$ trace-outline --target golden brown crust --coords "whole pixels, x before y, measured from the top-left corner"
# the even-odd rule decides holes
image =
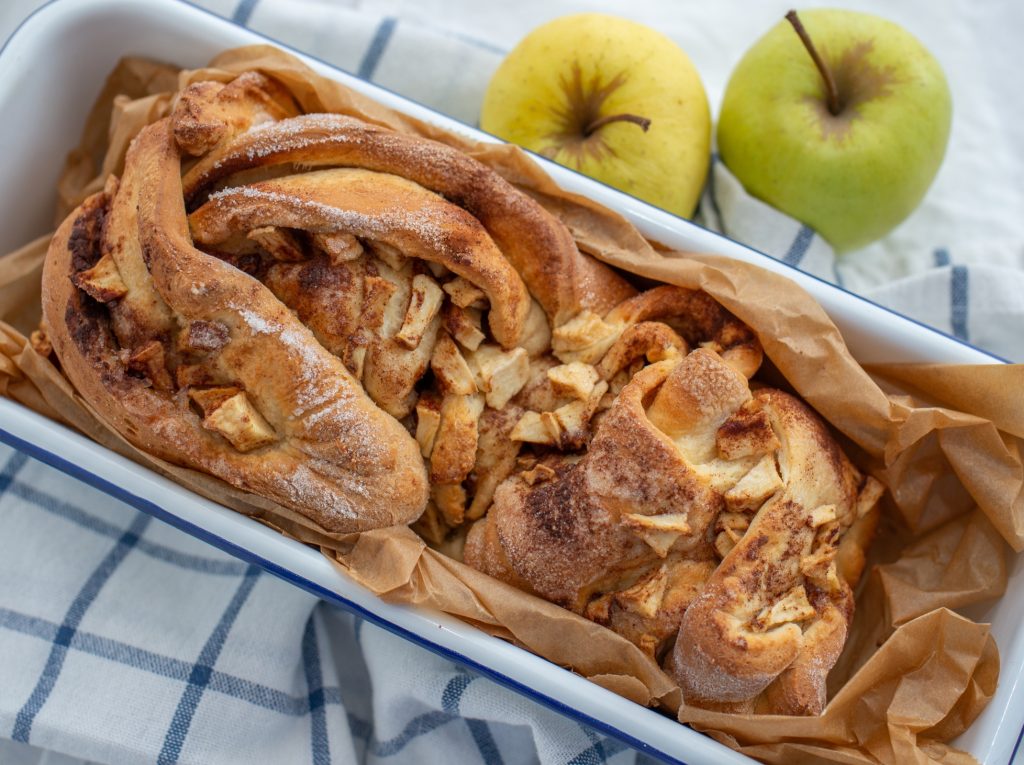
[[[569,321],[554,327],[551,342],[552,353],[564,362],[578,361],[590,364],[600,364],[603,377],[609,377],[624,366],[627,355],[632,360],[644,354],[652,362],[676,353],[683,354],[691,347],[704,347],[718,352],[724,360],[748,378],[756,372],[762,361],[762,350],[755,333],[705,293],[669,285],[662,285],[644,291],[625,300],[602,316],[592,311],[583,311]]]
[[[769,689],[772,709],[787,714],[817,714],[824,706],[824,680],[843,646],[854,603],[848,582],[837,574],[834,559],[841,536],[859,517],[872,511],[857,500],[864,491],[875,494],[872,479],[864,479],[846,458],[821,421],[802,402],[780,391],[763,389],[755,394],[782,445],[776,453],[783,486],[758,510],[742,538],[735,544],[684,615],[675,649],[676,676],[687,698],[695,703],[746,701]]]
[[[421,518],[415,527],[431,543],[491,575],[610,627],[658,660],[679,681],[688,703],[726,711],[814,714],[825,704],[825,678],[843,646],[853,609],[853,593],[876,522],[880,486],[854,469],[818,417],[792,396],[748,382],[763,361],[757,334],[703,292],[664,285],[638,293],[616,272],[579,251],[566,227],[494,171],[452,147],[340,115],[303,114],[284,86],[251,71],[227,83],[198,81],[178,95],[171,117],[144,130],[129,152],[124,176],[75,210],[53,241],[44,272],[44,314],[50,340],[72,383],[108,423],[141,449],[275,500],[332,531],[349,532]]]
[[[870,519],[878,496],[872,479],[864,479],[842,454],[822,423],[802,403],[780,391],[765,388],[752,393],[744,376],[712,350],[701,348],[686,356],[657,362],[636,372],[605,411],[585,454],[579,459],[546,459],[553,469],[539,482],[529,473],[515,474],[499,487],[485,523],[469,532],[465,562],[610,626],[656,657],[677,637],[668,665],[682,686],[688,703],[718,708],[746,708],[785,714],[815,714],[823,708],[826,676],[842,648],[852,611],[851,588],[832,563],[843,535],[859,518]],[[868,543],[869,529],[846,538],[850,572],[859,576],[854,552]]]
[[[107,225],[111,201],[106,194],[94,196],[62,224],[50,247],[44,271],[43,304],[54,347],[70,380],[106,421],[138,447],[169,461],[203,469],[242,489],[266,496],[307,516],[330,531],[354,531],[414,520],[426,503],[427,483],[416,444],[400,424],[374,406],[338,359],[320,346],[309,331],[264,286],[223,262],[191,247],[177,173],[178,157],[167,121],[145,128],[129,152],[124,188],[138,187],[138,216],[135,229]],[[160,320],[140,335],[154,334],[167,354],[166,364],[183,366],[174,337],[181,329],[202,336],[196,321],[218,327],[198,362],[212,383],[230,383],[245,392],[237,407],[204,425],[211,413],[197,414],[180,393],[159,390],[152,380],[129,369],[125,353],[136,350],[117,339],[109,312],[73,284],[71,277],[93,265],[103,250],[134,238],[150,279],[145,299],[158,301]],[[265,434],[253,410],[272,428],[273,442],[248,449]],[[124,338],[141,341],[142,336],[125,332]],[[215,342],[219,332],[227,335],[226,343]]]
[[[295,436],[282,425],[303,419],[303,404],[257,371],[268,366],[267,345],[244,340],[255,335],[281,335],[287,350],[314,356],[323,352],[355,388],[396,419],[410,417],[433,369],[442,393],[429,445],[419,443],[434,482],[435,514],[451,523],[482,515],[498,482],[511,471],[520,447],[506,438],[513,424],[504,410],[528,378],[530,360],[546,351],[550,325],[515,266],[532,280],[553,318],[572,317],[583,307],[605,311],[635,291],[608,268],[579,253],[566,227],[488,168],[452,148],[337,115],[303,115],[286,87],[254,71],[226,82],[196,82],[179,93],[159,139],[155,127],[142,132],[129,154],[120,184],[113,180],[102,210],[110,219],[96,237],[101,257],[67,274],[80,294],[74,310],[85,311],[87,298],[98,302],[106,354],[153,395],[171,397],[184,419],[193,418],[204,436],[232,453],[263,453]],[[161,450],[181,462],[189,448],[179,443]],[[498,421],[483,411],[501,413],[501,428],[486,427],[482,442],[478,424]],[[231,185],[199,198],[194,180],[207,191],[216,180]],[[197,156],[181,185],[181,154]],[[407,435],[394,433],[379,440],[408,444]],[[410,512],[400,500],[393,510],[398,521]],[[78,377],[85,397],[101,395]],[[184,226],[184,206],[200,203]],[[214,472],[224,477],[231,471],[222,460]],[[127,418],[118,429],[138,432]],[[444,376],[457,373],[457,391]],[[235,484],[254,479],[233,475]],[[384,415],[373,407],[371,421]],[[400,485],[408,470],[395,474]]]
[[[678,364],[670,360],[646,367],[624,388],[602,420],[585,456],[577,462],[558,465],[554,478],[533,487],[517,475],[498,488],[489,516],[502,550],[516,572],[543,596],[581,612],[594,594],[608,588],[609,583],[629,579],[664,558],[669,548],[676,553],[704,545],[707,531],[723,504],[707,478],[698,474],[670,438],[651,421],[646,410],[653,395],[667,389],[669,378],[692,390],[711,390],[702,413],[713,433],[724,416],[750,396],[745,380],[707,351],[697,351]],[[645,540],[652,537],[642,526],[643,517],[683,516],[675,527],[662,530],[671,538],[664,549]],[[722,373],[735,380],[732,386],[712,388]],[[473,566],[479,559],[466,557]]]
[[[275,81],[257,72],[245,72],[226,84],[208,81],[195,83],[185,88],[179,95],[173,109],[171,119],[177,145],[186,154],[196,156],[204,154],[218,144],[256,125],[298,115],[299,110],[290,93]]]
[[[240,135],[236,140],[207,154],[183,178],[186,197],[191,199],[225,177],[246,169],[296,162],[305,166],[333,166],[356,167],[403,176],[445,197],[477,218],[544,308],[552,324],[559,325],[585,309],[603,314],[635,291],[612,270],[578,251],[569,231],[529,197],[518,191],[491,169],[458,150],[430,140],[396,132],[343,115],[321,114],[300,116]]]
[[[340,168],[299,174],[220,191],[189,217],[192,234],[198,244],[213,248],[234,235],[270,226],[314,233],[344,232],[364,240],[382,243],[400,251],[404,257],[437,263],[479,287],[490,301],[489,326],[496,340],[507,348],[519,344],[529,308],[529,295],[518,274],[503,257],[478,221],[463,209],[412,182],[398,176],[350,168]]]
[[[725,310],[706,293],[668,285],[663,285],[645,291],[630,299],[624,301],[607,314],[605,321],[612,324],[623,324],[629,326],[655,319],[666,321],[693,345],[701,344],[719,352],[724,360],[750,379],[760,366],[762,359],[761,347],[753,331]]]

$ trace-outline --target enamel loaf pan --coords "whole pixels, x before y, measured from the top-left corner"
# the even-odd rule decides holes
[[[552,708],[664,760],[699,765],[752,762],[654,711],[644,709],[544,660],[443,615],[426,610],[386,604],[338,572],[316,552],[190,492],[5,399],[0,399],[0,439],[59,469],[189,533],[363,616],[414,642],[472,668]],[[9,251],[50,229],[57,180],[66,152],[76,144],[83,121],[109,70],[123,54],[143,54],[187,67],[201,66],[220,50],[267,39],[177,0],[56,0],[29,17],[0,50],[0,144],[5,162],[0,163],[0,207],[6,211],[0,233],[0,253]],[[800,272],[773,259],[562,168],[541,162],[561,185],[623,212],[647,235],[675,248],[718,253],[784,273],[814,295],[841,329],[854,355],[862,362],[1000,363],[996,358]],[[1024,631],[1017,629],[1024,616],[1021,556],[1014,563],[1007,596],[987,611],[970,615],[990,621],[1003,658],[999,692],[980,719],[956,742],[987,765],[1007,765],[1018,747],[1024,713],[1021,673],[1024,662]],[[310,66],[396,109],[480,140],[494,139],[307,56]]]

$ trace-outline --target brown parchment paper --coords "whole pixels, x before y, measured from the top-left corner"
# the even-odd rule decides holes
[[[385,599],[441,610],[530,650],[640,704],[652,706],[759,760],[776,763],[967,763],[974,759],[946,745],[974,720],[994,694],[999,672],[998,651],[988,629],[952,609],[979,608],[1004,594],[1011,554],[1024,549],[1024,468],[1022,464],[1024,366],[858,365],[825,312],[800,288],[780,275],[714,255],[671,252],[645,240],[624,218],[584,198],[563,192],[522,153],[512,147],[481,144],[398,113],[312,72],[290,55],[263,45],[223,52],[204,70],[184,71],[139,59],[124,59],[103,87],[57,189],[57,221],[122,167],[127,144],[142,126],[167,114],[177,88],[202,79],[228,80],[239,72],[257,68],[288,86],[306,112],[337,111],[457,146],[494,168],[566,222],[583,250],[637,277],[705,290],[757,331],[768,358],[766,375],[801,394],[836,430],[853,461],[887,484],[883,526],[874,544],[847,647],[829,678],[829,704],[822,716],[806,718],[726,714],[688,707],[670,677],[627,640],[587,620],[494,580],[433,549],[408,528],[391,528],[355,535],[333,535],[288,509],[235,489],[211,476],[169,464],[137,450],[109,428],[70,386],[57,367],[25,341],[40,319],[39,282],[48,236],[0,258],[0,392],[199,492],[321,550],[341,569]]]

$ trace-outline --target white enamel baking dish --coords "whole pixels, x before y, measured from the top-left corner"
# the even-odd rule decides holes
[[[189,533],[363,616],[425,647],[464,664],[563,713],[660,758],[697,765],[752,762],[709,739],[653,711],[644,709],[548,662],[446,616],[426,610],[387,604],[338,572],[316,552],[191,492],[8,400],[0,398],[0,439]],[[55,0],[25,20],[0,52],[0,147],[0,208],[6,211],[0,233],[0,253],[9,251],[50,229],[57,180],[66,152],[76,144],[83,121],[109,70],[123,54],[141,54],[185,66],[200,66],[221,49],[267,40],[261,36],[177,0]],[[814,295],[841,328],[851,350],[861,362],[1001,363],[999,359],[897,315],[745,247],[576,174],[540,160],[561,185],[623,212],[647,235],[675,248],[719,253],[786,274]],[[971,730],[955,742],[987,765],[1010,763],[1019,745],[1024,714],[1024,632],[1017,629],[1024,615],[1021,556],[1016,557],[1007,596],[975,617],[990,621],[1003,658],[998,694]],[[304,57],[312,67],[399,110],[482,140],[493,138],[316,60]]]

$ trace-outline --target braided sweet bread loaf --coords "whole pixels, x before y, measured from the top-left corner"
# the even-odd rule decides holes
[[[724,318],[720,334],[740,344],[710,343],[691,352],[666,323],[638,323],[623,332],[596,364],[597,376],[619,375],[621,386],[623,364],[640,357],[608,408],[595,417],[593,437],[584,453],[543,455],[532,469],[515,474],[499,486],[487,517],[472,527],[464,550],[467,564],[606,625],[664,663],[680,684],[688,703],[722,709],[787,714],[818,714],[825,705],[825,678],[839,656],[853,612],[852,588],[862,572],[864,551],[875,526],[881,485],[852,466],[818,417],[792,395],[747,382],[760,363],[760,347],[738,322]],[[663,303],[674,288],[655,288],[627,304],[663,291],[656,303]],[[698,304],[701,293],[689,293],[687,301]]]
[[[299,513],[327,531],[341,533],[414,522],[420,534],[489,574],[608,626],[663,663],[679,682],[689,703],[726,709],[815,714],[824,704],[824,679],[843,645],[880,487],[850,464],[817,416],[794,397],[751,381],[763,360],[756,334],[703,292],[662,285],[639,292],[615,271],[579,251],[568,228],[490,168],[447,145],[338,114],[305,114],[280,83],[251,71],[228,83],[198,82],[181,91],[169,116],[143,129],[126,155],[124,174],[73,212],[54,236],[45,265],[42,300],[48,336],[69,380],[105,421],[137,447],[178,465],[197,468]]]
[[[468,379],[446,379],[472,363],[477,380],[485,384],[503,369],[522,370],[528,349],[538,355],[549,345],[549,319],[607,307],[634,292],[623,279],[578,251],[566,228],[493,171],[450,147],[339,115],[303,115],[287,91],[271,79],[251,71],[226,84],[200,81],[180,93],[170,116],[144,129],[127,152],[124,175],[71,213],[52,241],[44,273],[44,318],[56,353],[73,385],[107,422],[138,447],[172,462],[205,470],[243,489],[264,495],[337,533],[413,521],[427,504],[429,489],[420,446],[408,432],[424,378],[435,377],[441,420],[430,478],[447,486],[457,486],[474,466],[476,422],[487,403],[501,405],[502,394]]]

